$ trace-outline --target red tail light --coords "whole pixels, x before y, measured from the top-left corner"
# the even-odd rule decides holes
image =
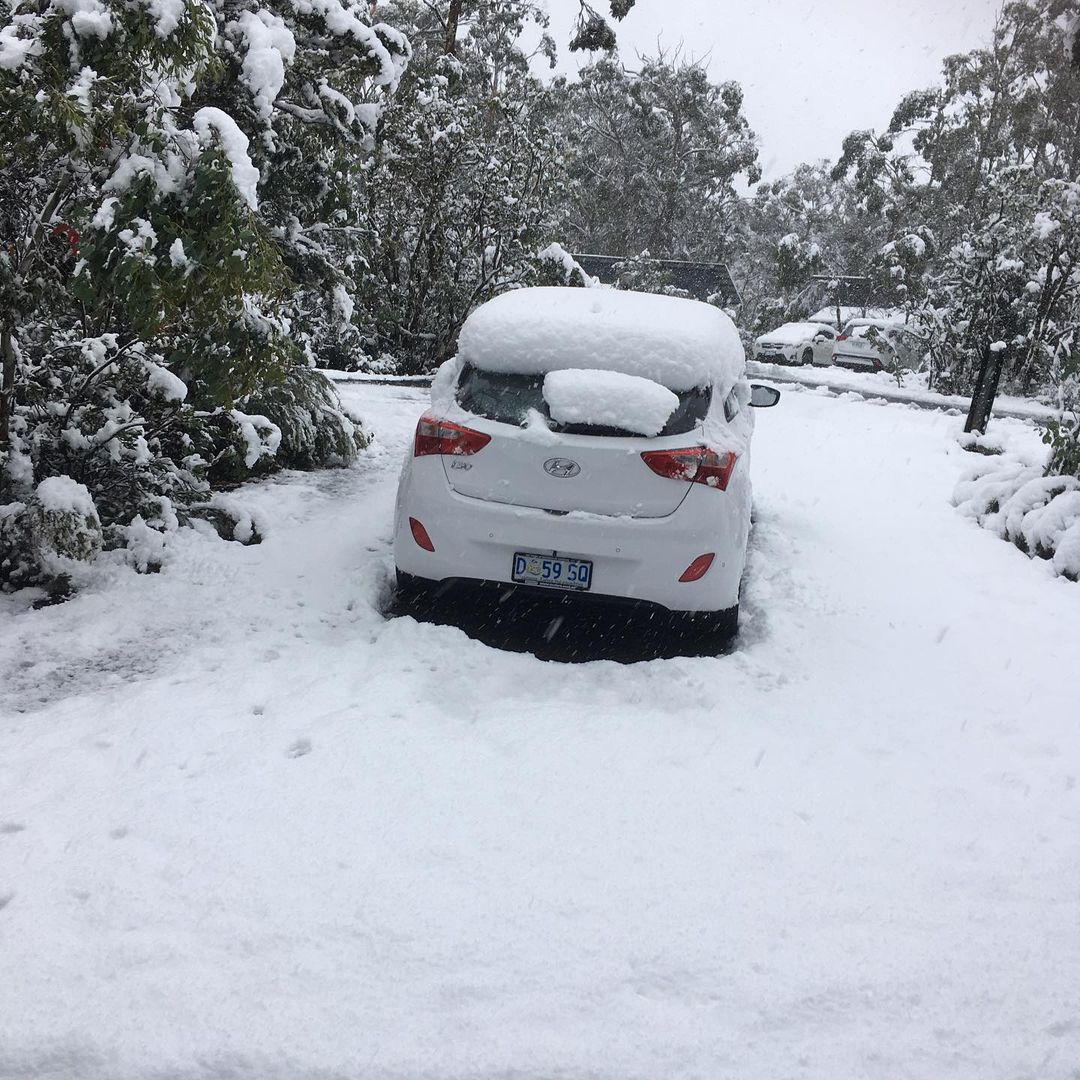
[[[410,530],[415,541],[421,548],[430,552],[434,552],[435,548],[425,527],[420,521],[410,516],[409,521]]]
[[[703,577],[710,568],[715,558],[715,553],[708,553],[699,556],[691,562],[678,580],[681,582],[693,582],[698,580]]]
[[[642,459],[652,471],[663,477],[704,484],[725,491],[738,456],[731,452],[717,452],[702,446],[683,449],[648,451],[641,454]]]
[[[414,442],[414,457],[430,455],[442,455],[463,456],[475,454],[490,442],[490,436],[444,419],[440,419],[430,414],[424,414],[417,424]]]
[[[840,334],[835,341],[840,342],[848,340],[848,335],[844,334]]]

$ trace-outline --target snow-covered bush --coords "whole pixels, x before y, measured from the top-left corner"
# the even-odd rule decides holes
[[[80,566],[93,560],[103,547],[104,539],[102,527],[93,498],[87,488],[68,476],[56,475],[43,479],[25,500],[0,506],[0,586],[17,586],[70,577]]]
[[[372,21],[370,6],[356,0],[246,0],[226,6],[188,0],[136,5],[117,0],[47,0],[31,6],[0,0],[0,477],[6,586],[44,571],[39,549],[80,560],[99,548],[133,545],[143,568],[160,560],[147,531],[165,534],[210,498],[213,482],[238,480],[288,464],[307,467],[350,460],[361,441],[327,389],[313,406],[310,376],[295,373],[325,338],[328,318],[339,328],[353,323],[345,264],[331,240],[336,212],[350,197],[338,180],[364,163],[385,97],[397,86],[411,49],[395,29]],[[46,515],[35,492],[42,482],[64,477],[85,488],[96,507],[97,532]],[[273,404],[284,420],[247,402],[279,384]]]
[[[70,569],[70,563],[91,561],[102,548],[102,528],[94,501],[86,487],[67,476],[49,476],[38,484],[28,509],[30,529],[34,547],[46,570],[55,574]]]
[[[6,503],[0,502],[0,588],[14,588],[33,583],[41,573],[32,553],[29,511],[28,504],[22,500]]]
[[[287,376],[283,383],[252,394],[248,401],[275,422],[281,433],[281,441],[276,453],[278,467],[304,469],[325,465],[347,465],[369,444],[358,417],[349,414],[342,404],[334,386],[321,372],[297,366]]]
[[[983,459],[969,470],[954,489],[953,502],[962,513],[1031,556],[1049,560],[1057,573],[1073,580],[1080,580],[1080,481],[1071,476],[1044,475],[1042,465],[1026,463],[1007,455]]]

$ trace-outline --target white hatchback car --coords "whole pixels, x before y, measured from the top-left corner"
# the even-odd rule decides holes
[[[432,387],[432,408],[421,417],[400,478],[393,545],[400,592],[408,597],[463,584],[496,583],[503,588],[635,604],[687,616],[689,624],[725,634],[735,633],[750,518],[749,446],[754,421],[747,405],[775,405],[779,391],[745,382],[745,356],[733,323],[722,311],[697,301],[607,289],[535,288],[505,293],[475,310],[460,332],[458,356],[440,369]]]

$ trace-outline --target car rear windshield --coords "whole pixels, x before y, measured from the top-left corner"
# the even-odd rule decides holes
[[[465,365],[459,380],[456,392],[457,403],[468,412],[499,422],[522,426],[528,423],[530,412],[534,411],[544,417],[550,429],[561,433],[615,437],[641,437],[639,433],[613,427],[579,424],[560,424],[552,420],[543,393],[544,375],[498,373]],[[699,387],[677,394],[679,404],[669,418],[659,437],[690,432],[705,418],[711,397],[711,387]]]

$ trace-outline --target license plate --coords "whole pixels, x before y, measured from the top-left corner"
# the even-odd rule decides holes
[[[592,575],[592,561],[529,553],[514,553],[512,571],[512,582],[561,589],[585,591],[591,587]]]

